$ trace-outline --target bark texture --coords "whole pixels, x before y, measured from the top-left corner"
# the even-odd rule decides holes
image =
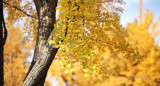
[[[30,67],[26,77],[22,85],[23,86],[43,86],[45,81],[46,76],[49,68],[58,50],[58,48],[53,48],[53,45],[51,45],[47,42],[52,39],[53,39],[53,34],[55,33],[52,33],[54,28],[54,24],[56,19],[55,16],[56,16],[56,12],[57,2],[59,0],[34,0],[34,4],[35,3],[38,16],[38,30],[37,39],[36,43],[34,56]]]

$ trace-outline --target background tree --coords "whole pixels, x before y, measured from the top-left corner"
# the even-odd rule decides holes
[[[24,75],[28,74],[27,73],[27,71],[30,65],[30,62],[28,61],[28,57],[31,55],[30,50],[33,49],[34,43],[33,45],[33,41],[28,41],[26,40],[26,36],[24,36],[24,32],[18,27],[22,27],[19,25],[14,25],[16,26],[9,25],[7,26],[8,32],[8,38],[6,42],[6,44],[4,48],[5,49],[4,54],[4,86],[20,86],[22,83],[25,77]],[[49,80],[50,79],[47,79],[45,85],[46,86],[51,86]]]
[[[3,58],[3,23],[2,25],[3,21],[3,4],[2,6],[3,2],[1,0],[0,3],[0,42],[1,40],[0,45],[0,85],[3,85],[4,80],[3,82],[4,79],[3,78],[3,61],[4,63]]]
[[[1,0],[0,3],[0,85],[2,85],[3,86],[4,82],[4,74],[3,76],[4,72],[3,68],[4,62],[4,58],[3,55],[4,57],[3,51],[4,53],[4,47],[7,37],[7,31],[4,20],[3,11],[3,1]]]
[[[8,34],[8,40],[7,38],[6,44],[4,48],[5,49],[4,54],[4,86],[20,86],[22,83],[23,79],[24,79],[27,72],[27,68],[29,67],[29,63],[27,59],[28,56],[30,56],[30,51],[33,47],[32,43],[31,42],[27,42],[24,36],[24,32],[23,32],[18,28],[21,26],[17,25],[17,27],[15,27],[11,25],[10,25],[7,27],[9,32],[8,31],[9,36]]]

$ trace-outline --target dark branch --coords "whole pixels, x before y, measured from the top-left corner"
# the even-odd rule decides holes
[[[6,41],[8,32],[6,27],[4,19],[4,15],[2,14],[3,15],[2,20],[3,18],[3,22],[4,32],[3,45],[4,46]]]
[[[13,6],[10,4],[4,1],[3,2],[4,4],[9,5],[14,8],[18,10],[29,17],[36,19],[39,19],[31,15],[19,8],[15,6]]]
[[[62,75],[62,79],[63,79],[65,84],[67,85],[65,86],[69,86],[67,79],[63,76],[65,75]]]

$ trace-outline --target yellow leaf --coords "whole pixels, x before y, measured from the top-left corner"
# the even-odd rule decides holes
[[[86,68],[81,70],[85,71],[83,72],[88,72],[89,70],[90,69]]]
[[[76,6],[71,9],[74,10],[75,10],[79,7]]]
[[[87,73],[84,74],[85,77],[89,77],[89,74]]]
[[[94,25],[97,24],[93,21],[88,21],[92,24],[90,25]]]
[[[70,71],[66,70],[65,69],[65,73],[68,73]]]
[[[71,72],[75,70],[73,67],[70,71],[71,71]]]
[[[71,67],[71,64],[69,64],[65,67]]]
[[[54,40],[50,40],[49,43],[50,44],[55,44],[55,41]]]

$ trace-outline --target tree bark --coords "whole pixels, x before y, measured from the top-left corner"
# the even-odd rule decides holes
[[[46,45],[45,45],[43,50],[41,51],[43,52],[40,56],[39,54],[39,59],[37,59],[36,63],[35,63],[30,72],[23,83],[22,86],[43,86],[45,78],[46,78],[46,75],[51,64],[54,58],[54,57],[56,54],[58,50],[57,48],[53,48],[53,45],[51,45],[47,42],[46,41]],[[48,41],[52,39],[52,37],[53,33],[52,33],[49,39],[48,40]]]
[[[49,68],[58,50],[58,48],[53,48],[53,45],[51,45],[47,42],[50,40],[53,40],[53,34],[55,33],[52,33],[54,28],[54,24],[56,20],[55,15],[56,17],[56,13],[57,1],[59,0],[34,0],[34,1],[36,8],[38,16],[38,30],[37,39],[36,43],[34,56],[30,67],[26,77],[22,85],[23,86],[43,86],[45,81],[46,76]]]

